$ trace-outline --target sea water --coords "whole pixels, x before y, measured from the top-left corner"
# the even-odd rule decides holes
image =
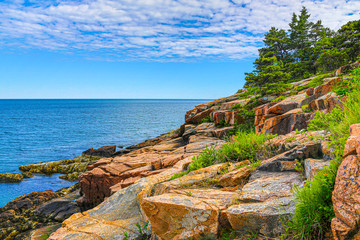
[[[196,105],[209,100],[0,100],[0,173],[8,172],[13,173],[19,172],[18,166],[28,164],[73,158],[80,155],[85,150],[92,147],[97,148],[107,145],[113,145],[126,147],[154,137],[179,127],[184,121],[184,115],[186,111],[191,109]],[[19,196],[33,191],[54,190],[70,186],[75,183],[59,179],[59,173],[50,176],[36,175],[32,178],[25,179],[20,183],[0,183],[0,207]]]

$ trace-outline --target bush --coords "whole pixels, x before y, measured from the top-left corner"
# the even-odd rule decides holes
[[[250,160],[248,161],[255,162],[270,157],[271,153],[271,145],[266,143],[268,140],[274,137],[274,135],[270,135],[262,134],[257,135],[254,131],[250,132],[241,131],[234,135],[231,141],[223,145],[219,152],[219,157],[222,161],[220,162]]]
[[[213,165],[218,162],[217,159],[218,159],[218,155],[216,150],[214,146],[209,147],[211,148],[207,148],[202,151],[199,156],[195,156],[192,161],[187,170],[187,173],[203,168]]]
[[[194,157],[186,172],[177,173],[172,176],[171,180],[184,176],[190,172],[216,164],[230,161],[235,162],[245,160],[249,160],[253,163],[268,158],[272,156],[272,149],[271,145],[266,142],[276,135],[270,135],[262,134],[258,135],[254,132],[245,130],[242,127],[231,139],[228,143],[222,145],[218,151],[214,146],[205,149],[201,152],[199,156]]]
[[[308,113],[306,112],[311,112],[311,109],[310,109],[308,104],[307,104],[305,105],[304,105],[301,107],[303,111],[303,112]]]
[[[201,122],[202,123],[212,122],[210,115],[208,115],[208,116],[202,119]]]
[[[337,170],[342,160],[342,156],[346,140],[349,136],[349,129],[350,125],[360,122],[360,69],[353,72],[353,79],[349,86],[348,99],[344,104],[343,109],[335,108],[331,113],[325,114],[318,112],[309,125],[308,130],[328,130],[331,145],[335,150],[336,158],[332,160],[330,166],[316,174],[312,181],[307,181],[303,188],[296,188],[294,192],[296,199],[296,208],[293,217],[288,226],[287,231],[288,237],[290,234],[292,239],[323,239],[326,232],[330,231],[330,225],[331,219],[335,216],[332,203],[332,192],[334,188]]]

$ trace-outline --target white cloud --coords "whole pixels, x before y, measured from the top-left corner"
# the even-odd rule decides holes
[[[138,59],[153,60],[182,60],[193,57],[201,58],[238,59],[255,56],[263,35],[271,26],[286,28],[293,12],[298,12],[303,5],[308,8],[313,20],[322,19],[325,26],[335,29],[348,21],[359,18],[360,1],[354,0],[345,1],[341,0],[298,0],[294,1],[282,0],[139,0],[82,0],[75,1],[61,0],[34,1],[34,5],[24,3],[24,1],[17,0],[0,2],[0,41],[3,47],[44,48],[57,51],[76,52],[81,52],[85,54],[103,54],[113,59],[130,60]]]

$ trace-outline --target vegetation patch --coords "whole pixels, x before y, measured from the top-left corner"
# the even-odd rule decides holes
[[[294,188],[294,194],[297,200],[295,213],[287,228],[287,237],[291,236],[291,239],[323,239],[326,233],[330,231],[330,227],[331,219],[335,217],[332,201],[332,194],[334,187],[337,171],[342,159],[343,152],[346,141],[349,136],[349,127],[353,124],[360,122],[360,68],[353,72],[351,79],[349,78],[346,84],[348,88],[347,94],[348,98],[344,105],[343,109],[337,108],[333,109],[331,113],[325,114],[317,111],[316,117],[309,124],[308,130],[328,130],[331,145],[335,150],[336,157],[331,161],[330,166],[317,173],[312,181],[307,181],[303,188]]]
[[[212,146],[203,150],[199,156],[195,156],[185,172],[176,173],[172,176],[171,180],[181,177],[187,174],[192,171],[207,167],[218,163],[231,162],[237,162],[245,160],[249,160],[255,166],[249,166],[252,167],[257,166],[261,161],[268,158],[272,156],[274,152],[272,145],[267,141],[272,138],[276,135],[257,134],[253,131],[239,131],[232,137],[228,143],[224,144],[217,151],[215,146]]]

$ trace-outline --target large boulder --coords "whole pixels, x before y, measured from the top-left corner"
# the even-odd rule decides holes
[[[267,114],[267,110],[272,106],[276,104],[274,103],[268,103],[266,104],[265,104],[255,108],[254,110],[255,112],[255,126],[259,125],[264,123],[265,119],[265,115]]]
[[[79,191],[74,191],[74,192],[59,198],[57,198],[43,204],[38,208],[34,211],[34,214],[38,216],[37,217],[45,219],[52,219],[56,221],[62,221],[74,214],[80,212],[80,208],[76,203],[74,200],[78,198],[80,195],[79,196]]]
[[[283,103],[281,102],[271,107],[267,110],[267,114],[275,114],[280,115],[285,113],[291,110],[295,109],[299,107],[299,103],[295,102]]]
[[[331,226],[334,238],[337,240],[356,239],[360,239],[360,211],[359,213],[360,205],[360,184],[359,186],[360,178],[360,124],[355,124],[350,127],[350,136],[346,143],[342,162],[338,170],[336,180],[332,197],[335,214],[335,218],[331,221]]]
[[[210,235],[217,236],[219,230],[221,210],[223,210],[230,206],[233,198],[236,198],[236,194],[234,193],[208,189],[208,190],[188,189],[181,194],[170,193],[143,199],[142,207],[151,224],[152,230],[162,240],[198,238],[204,235]]]
[[[265,120],[264,124],[262,125],[258,125],[256,128],[257,132],[261,132],[263,133],[283,135],[292,132],[292,131],[305,129],[307,126],[309,121],[313,115],[312,113],[302,113],[302,109],[294,109],[282,115],[278,115]]]
[[[265,202],[259,202],[245,203],[232,206],[225,212],[228,218],[232,228],[236,230],[245,234],[249,234],[257,233],[267,237],[263,239],[270,239],[268,238],[278,237],[284,232],[283,221],[286,221],[292,217],[290,216],[294,213],[295,206],[293,197],[289,197],[285,198],[275,199]]]
[[[140,234],[136,225],[139,224],[143,228],[145,233],[149,233],[149,229],[145,229],[147,219],[146,219],[140,206],[144,198],[149,197],[155,184],[169,180],[174,174],[183,171],[185,167],[192,161],[190,157],[180,161],[172,167],[161,173],[143,178],[130,186],[118,191],[99,205],[89,211],[75,214],[63,222],[62,227],[50,236],[48,240],[76,239],[80,240],[97,239],[102,239],[106,240],[115,239],[125,239],[127,234],[129,239],[136,239]]]

